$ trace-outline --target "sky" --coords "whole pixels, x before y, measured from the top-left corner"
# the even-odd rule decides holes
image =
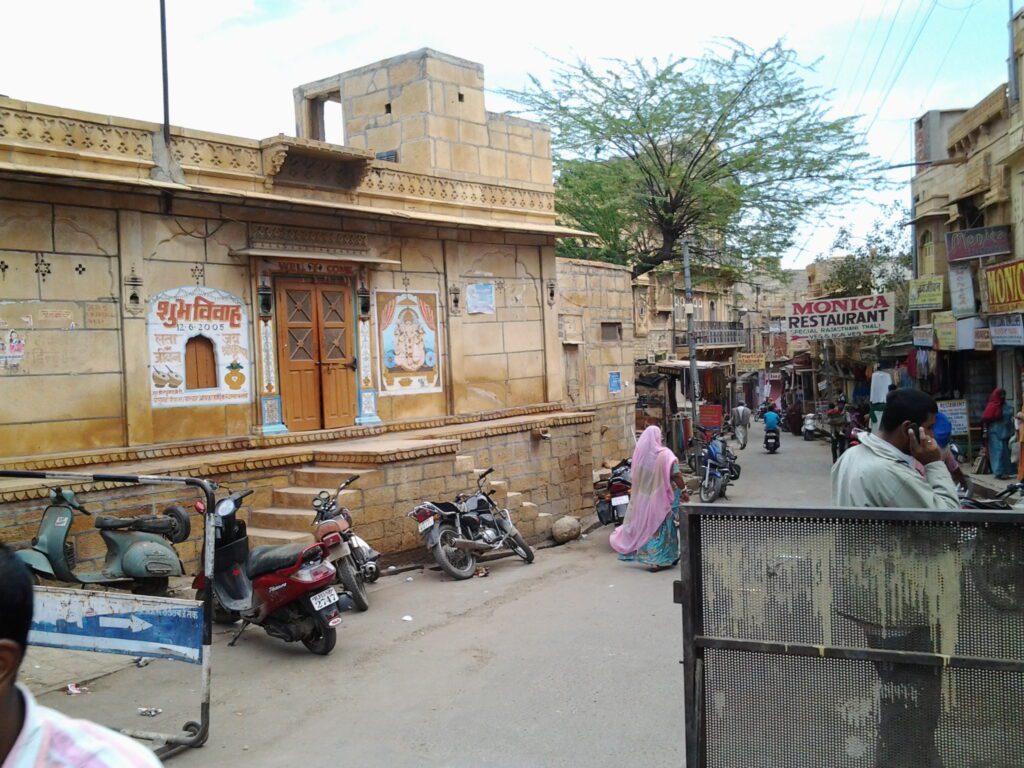
[[[912,160],[911,121],[929,109],[970,107],[1006,80],[1008,0],[734,0],[724,3],[683,0],[635,0],[622,4],[551,0],[521,0],[503,4],[457,0],[426,2],[358,0],[167,0],[171,121],[175,125],[254,138],[294,132],[292,87],[425,46],[484,64],[489,111],[516,108],[493,90],[522,87],[530,73],[544,79],[557,59],[603,59],[697,55],[717,38],[731,37],[761,49],[782,38],[813,69],[806,76],[809,83],[828,89],[833,115],[859,114],[870,152],[891,165]],[[30,3],[3,3],[4,44],[0,47],[0,94],[40,103],[155,121],[162,120],[158,0],[34,0]],[[883,202],[909,200],[909,169],[890,171],[892,188],[803,226],[782,266],[802,266],[828,250],[840,223],[864,233]]]

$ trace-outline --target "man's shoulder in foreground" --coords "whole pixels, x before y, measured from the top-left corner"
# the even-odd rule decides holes
[[[160,768],[161,763],[152,751],[129,738],[87,720],[77,720],[38,704],[27,689],[18,684],[25,706],[25,721],[20,734],[11,752],[0,768],[27,768],[41,765],[56,768]]]

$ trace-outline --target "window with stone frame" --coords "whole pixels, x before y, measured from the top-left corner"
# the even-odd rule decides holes
[[[921,235],[919,248],[918,271],[918,275],[930,275],[935,273],[935,246],[931,231],[925,230]]]

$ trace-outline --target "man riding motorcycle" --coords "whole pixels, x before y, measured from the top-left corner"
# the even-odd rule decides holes
[[[770,433],[774,434],[779,445],[781,445],[780,426],[780,416],[776,409],[774,401],[769,401],[764,415],[765,431],[765,437],[767,443],[767,437]]]

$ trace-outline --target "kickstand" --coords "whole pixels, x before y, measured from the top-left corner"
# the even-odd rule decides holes
[[[244,620],[242,625],[240,629],[235,633],[232,639],[228,644],[229,647],[233,647],[236,645],[237,641],[246,628],[248,627],[250,623],[248,620]]]

